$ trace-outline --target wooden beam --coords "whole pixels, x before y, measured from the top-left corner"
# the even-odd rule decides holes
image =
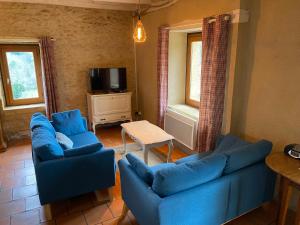
[[[93,0],[93,2],[102,3],[110,3],[125,4],[139,4],[139,0]],[[140,0],[140,3],[143,4],[149,5],[151,4],[151,0]]]
[[[54,5],[58,5],[76,7],[86,8],[107,9],[113,10],[130,11],[135,11],[136,9],[136,2],[134,3],[126,3],[126,1],[128,2],[131,0],[0,0],[0,2],[5,2],[26,3],[39,4]],[[149,1],[151,0],[141,0],[142,6],[147,6],[149,5],[144,3]]]

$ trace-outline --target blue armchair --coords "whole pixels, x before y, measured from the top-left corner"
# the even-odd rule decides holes
[[[275,175],[272,171],[268,169],[264,162],[265,157],[271,151],[272,145],[269,141],[262,141],[252,144],[243,141],[231,135],[227,135],[219,140],[216,149],[212,152],[193,155],[170,164],[164,164],[153,167],[148,167],[140,162],[134,164],[129,156],[127,160],[123,159],[119,161],[119,166],[121,178],[122,196],[125,203],[124,213],[128,207],[141,225],[220,225],[253,209],[272,199],[275,185]],[[151,174],[146,181],[140,173]],[[149,177],[153,179],[149,184]]]
[[[115,168],[114,150],[110,149],[105,149],[102,144],[95,135],[87,130],[86,120],[81,117],[79,110],[56,114],[52,116],[53,121],[51,123],[43,114],[34,114],[30,124],[32,139],[32,153],[40,201],[42,205],[51,203],[83,194],[103,189],[109,188],[115,185]],[[57,131],[64,133],[73,143],[72,149],[66,149],[57,142],[56,135]]]

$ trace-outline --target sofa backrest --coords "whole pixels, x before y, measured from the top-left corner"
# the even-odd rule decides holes
[[[68,136],[74,135],[86,132],[86,129],[83,123],[83,122],[80,110],[76,109],[77,110],[72,110],[63,112],[55,113],[52,114],[52,123],[54,127],[57,132],[60,132]]]
[[[88,130],[87,119],[84,117],[82,117],[82,122],[84,127],[87,132]],[[54,123],[55,122],[51,121],[50,122],[54,129],[56,129],[54,127]]]
[[[178,192],[186,190],[202,184],[213,180],[221,176],[226,163],[226,157],[221,154],[206,157],[200,160],[180,164],[170,167],[164,168],[156,172],[154,176],[152,187],[153,191],[157,193],[159,196],[164,197],[174,194]]]
[[[212,154],[222,154],[226,156],[227,160],[226,165],[224,170],[224,174],[229,174],[243,168],[264,160],[271,151],[272,149],[272,143],[266,140],[261,140],[255,143],[247,142],[233,135],[227,134],[229,135],[222,136],[218,139],[216,147]]]
[[[245,141],[236,136],[229,134],[225,135],[220,135],[218,139],[217,138],[216,148],[214,149],[214,153],[218,153],[226,151],[229,151],[233,149],[251,144],[251,143]]]
[[[224,170],[224,174],[229,174],[238,170],[249,166],[259,162],[263,162],[272,149],[272,143],[268,141],[264,140],[262,140],[255,143],[246,145],[242,145],[241,147],[234,148],[230,150],[226,151],[221,154],[224,154],[227,158],[227,160],[226,165]]]

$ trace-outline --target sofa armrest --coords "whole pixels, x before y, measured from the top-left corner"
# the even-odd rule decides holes
[[[42,204],[50,203],[59,200],[94,191],[100,189],[102,189],[114,186],[115,182],[115,174],[116,166],[115,168],[114,150],[103,149],[94,153],[79,156],[40,162],[35,163],[35,167],[38,190],[40,195],[40,200]]]
[[[153,192],[150,186],[149,186],[141,179],[138,176],[133,170],[131,166],[127,160],[123,159],[118,162],[120,173],[121,179],[122,193],[122,197],[125,203],[135,216],[138,222],[144,224],[151,225],[155,224],[159,224],[158,207],[162,200],[157,194]]]
[[[203,184],[191,189],[180,192],[170,196],[164,198],[159,207],[159,212],[160,224],[167,225],[180,225],[184,224],[193,225],[203,224],[216,225],[223,224],[226,218],[227,207],[229,203],[230,180],[225,177]]]

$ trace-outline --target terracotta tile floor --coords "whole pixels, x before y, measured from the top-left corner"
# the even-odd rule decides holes
[[[58,202],[52,205],[52,211],[55,218],[51,221],[47,221],[43,209],[40,205],[37,192],[35,176],[31,156],[31,145],[29,139],[12,143],[6,152],[0,154],[0,225],[36,225],[40,224],[49,225],[116,225],[121,214],[123,203],[121,198],[120,181],[119,173],[117,174],[116,185],[113,190],[114,194],[114,200],[110,203],[98,204],[93,193],[88,194],[65,201]],[[228,224],[233,225],[270,225],[274,223],[275,213],[274,204],[260,208]],[[97,134],[106,147],[122,145],[119,126],[111,128],[104,128],[98,129]],[[133,215],[129,212],[125,219],[119,225],[138,225]],[[176,149],[171,159],[175,160],[184,157],[185,154]],[[158,150],[165,155],[167,148],[162,148]],[[121,158],[117,154],[117,159]]]

